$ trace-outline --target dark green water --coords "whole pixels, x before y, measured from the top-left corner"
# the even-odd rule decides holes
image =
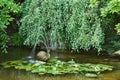
[[[98,78],[88,78],[81,74],[72,74],[58,75],[56,76],[52,75],[48,75],[40,76],[36,74],[33,74],[29,72],[23,71],[12,69],[2,69],[4,68],[0,67],[0,80],[120,80],[120,60],[111,58],[102,57],[95,55],[91,55],[81,54],[73,53],[75,54],[68,52],[70,51],[65,52],[61,52],[58,51],[51,53],[51,57],[57,57],[62,60],[67,61],[73,59],[77,62],[80,63],[95,63],[95,64],[99,63],[106,64],[114,66],[114,70],[110,72],[106,72],[99,75],[98,74]],[[9,53],[7,55],[3,54],[0,54],[0,62],[8,61],[9,60],[13,60],[20,59],[24,57],[26,57],[30,54],[31,50],[32,49],[27,49],[15,48],[11,48],[10,50],[9,48]]]

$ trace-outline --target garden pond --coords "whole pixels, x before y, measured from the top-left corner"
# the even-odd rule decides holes
[[[54,75],[48,74],[42,75],[34,74],[28,71],[28,72],[24,70],[19,70],[12,68],[8,68],[6,69],[1,66],[0,67],[0,80],[120,80],[120,59],[118,59],[107,57],[100,56],[89,53],[88,54],[86,53],[80,54],[76,53],[72,53],[69,51],[64,51],[56,50],[51,53],[51,57],[54,58],[58,58],[56,59],[60,60],[64,62],[67,62],[71,64],[75,63],[72,61],[76,61],[74,62],[82,64],[88,64],[89,66],[89,63],[96,64],[100,64],[109,65],[114,67],[112,71],[109,71],[101,72],[101,74],[97,74],[97,77],[93,78],[85,77],[89,75],[89,72],[88,74],[84,74],[80,73],[74,74],[73,73],[67,74]],[[31,49],[23,48],[10,48],[8,54],[0,54],[0,63],[8,61],[22,59],[22,58],[26,58],[31,53]],[[75,66],[77,65],[72,65]]]

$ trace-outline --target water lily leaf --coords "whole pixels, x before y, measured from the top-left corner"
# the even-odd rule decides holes
[[[32,69],[33,68],[31,63],[27,64],[29,65],[25,65],[25,70],[27,71],[31,71]]]
[[[52,73],[53,74],[55,75],[62,74],[58,71],[53,70]]]
[[[20,69],[18,70],[25,69],[27,68],[25,66],[21,64],[21,65],[14,66],[15,69]]]
[[[7,62],[1,63],[1,65],[5,68],[10,68],[12,66],[8,64],[11,63],[9,61]],[[14,66],[14,65],[13,64],[13,66]]]
[[[95,78],[97,77],[97,75],[92,73],[86,73],[85,75],[86,77]]]
[[[39,72],[38,74],[40,75],[44,75],[46,73]]]
[[[47,61],[49,63],[58,61],[58,59],[54,58],[52,58]]]
[[[75,62],[73,59],[72,60],[67,62],[69,64],[74,64]]]
[[[39,69],[35,69],[30,72],[34,73],[39,73],[40,72]]]
[[[107,70],[110,71],[114,68],[111,66],[100,64],[89,64],[91,63],[81,64],[77,63],[73,60],[66,62],[55,59],[51,59],[46,63],[44,63],[40,61],[33,61],[32,63],[23,59],[22,60],[8,61],[0,64],[1,65],[5,68],[15,67],[13,68],[17,69],[21,70],[21,69],[32,72],[33,73],[38,73],[39,75],[48,74],[52,74],[56,75],[58,74],[73,73],[79,73],[86,72],[97,73],[95,72],[99,73]],[[88,74],[85,75],[89,76]]]
[[[36,66],[36,67],[42,65],[46,64],[47,63],[43,62],[40,61],[35,63],[34,62],[33,67]]]

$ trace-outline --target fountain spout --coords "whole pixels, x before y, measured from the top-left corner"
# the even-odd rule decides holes
[[[33,47],[33,48],[30,54],[27,58],[29,60],[34,60],[35,59],[35,55],[36,49],[37,44],[36,43]]]

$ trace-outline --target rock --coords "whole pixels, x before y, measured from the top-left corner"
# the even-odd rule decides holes
[[[112,57],[116,59],[120,59],[120,50],[116,51],[115,52],[111,54],[111,58]]]
[[[45,61],[46,62],[50,57],[50,53],[49,52],[41,51],[37,53],[37,59],[41,61]]]
[[[116,51],[112,54],[115,55],[119,55],[120,57],[120,50]]]

